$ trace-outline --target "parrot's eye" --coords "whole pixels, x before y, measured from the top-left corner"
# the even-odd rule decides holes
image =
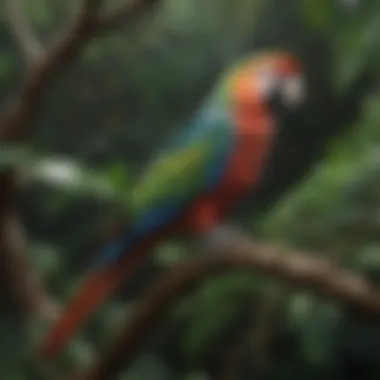
[[[275,114],[283,114],[288,112],[300,105],[301,105],[304,99],[304,85],[303,78],[299,76],[291,76],[287,77],[278,78],[276,82],[272,87],[266,98],[267,103],[271,109]]]
[[[281,87],[280,91],[282,95],[283,101],[287,106],[296,106],[302,103],[305,97],[304,80],[303,76],[292,76],[283,79],[281,83]]]

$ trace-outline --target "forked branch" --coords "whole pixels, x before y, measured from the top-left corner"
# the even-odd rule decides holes
[[[203,280],[213,275],[239,270],[243,270],[272,276],[297,287],[307,288],[327,297],[335,298],[337,302],[349,305],[363,310],[376,316],[380,316],[380,293],[364,279],[345,270],[339,268],[328,261],[305,254],[295,252],[287,253],[269,245],[254,243],[245,238],[236,243],[236,247],[228,254],[217,257],[207,257],[191,260],[174,267],[166,276],[160,279],[154,284],[136,307],[136,311],[133,317],[129,319],[113,339],[101,352],[91,367],[75,374],[69,380],[112,380],[124,369],[128,368],[133,362],[167,312],[189,289]]]
[[[7,13],[10,30],[19,49],[28,67],[38,63],[44,56],[44,48],[33,32],[25,16],[23,0],[7,0],[5,5]]]
[[[52,39],[52,45],[46,48],[46,52],[34,67],[27,72],[24,80],[19,90],[4,106],[0,113],[0,141],[14,142],[26,139],[29,134],[31,124],[41,109],[41,105],[49,85],[79,54],[89,41],[103,31],[108,29],[112,26],[118,26],[123,22],[139,17],[154,5],[159,3],[159,0],[137,0],[127,1],[113,10],[106,11],[106,8],[101,8],[102,0],[82,0],[80,9],[68,23],[66,27],[57,37]]]

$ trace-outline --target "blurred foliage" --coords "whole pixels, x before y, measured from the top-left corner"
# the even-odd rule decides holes
[[[334,250],[344,248],[338,255],[343,264],[363,273],[375,283],[380,280],[380,263],[378,230],[380,219],[380,98],[378,93],[380,56],[380,2],[376,0],[274,0],[268,1],[166,0],[157,12],[91,43],[82,56],[53,87],[28,147],[2,150],[0,165],[21,165],[32,182],[24,196],[24,218],[30,241],[30,258],[46,284],[62,303],[72,293],[90,258],[86,244],[122,214],[137,173],[157,146],[187,119],[208,92],[220,71],[239,55],[264,47],[282,47],[295,52],[304,60],[309,84],[309,98],[304,110],[284,121],[278,145],[260,188],[253,193],[236,216],[237,222],[256,234],[283,245],[335,255]],[[260,296],[271,284],[261,277],[237,273],[210,279],[176,306],[134,367],[125,373],[123,379],[171,379],[204,380],[217,377],[228,362],[228,352],[240,335],[245,335],[257,312]],[[267,379],[311,379],[379,379],[380,332],[379,322],[300,290],[286,298],[276,325],[272,368]],[[173,241],[158,247],[152,260],[118,296],[101,310],[73,345],[64,362],[67,366],[88,360],[94,344],[98,347],[112,332],[116,322],[133,310],[133,300],[168,266],[186,257],[188,253],[184,241]],[[24,334],[13,327],[12,317],[4,316],[0,325],[2,378],[9,380],[38,379],[27,360],[35,342],[47,327],[36,325],[26,345]],[[75,1],[27,0],[25,4],[34,29],[44,42],[65,22],[68,6],[75,6]],[[0,101],[17,86],[23,66],[10,35],[2,2],[0,9]],[[248,351],[241,360],[241,379],[255,378],[255,352]],[[351,243],[352,235],[364,225],[371,225],[363,233],[359,242]]]

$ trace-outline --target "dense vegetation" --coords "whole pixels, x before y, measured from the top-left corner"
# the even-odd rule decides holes
[[[241,55],[264,48],[279,47],[293,51],[306,63],[309,96],[304,108],[289,120],[284,120],[278,144],[261,185],[235,214],[236,223],[254,236],[294,249],[316,252],[364,275],[375,284],[380,277],[380,243],[378,239],[380,202],[380,99],[378,92],[380,56],[380,3],[375,0],[271,0],[192,0],[164,0],[155,10],[90,42],[79,59],[72,64],[49,90],[47,102],[41,109],[30,138],[15,151],[1,144],[0,168],[24,165],[33,178],[22,197],[22,216],[28,239],[27,253],[35,270],[59,303],[64,303],[79,281],[90,258],[89,243],[120,215],[136,175],[155,149],[188,118],[207,93],[220,71]],[[223,373],[232,368],[236,379],[254,379],[259,376],[261,349],[245,342],[253,323],[276,284],[262,277],[238,272],[210,279],[176,305],[135,365],[123,374],[123,379],[181,379],[194,380],[221,378]],[[267,379],[380,379],[380,329],[378,320],[302,290],[284,291],[270,317],[271,349],[263,353],[270,358],[270,368],[265,374]],[[184,242],[172,241],[157,247],[150,263],[110,302],[102,309],[72,346],[62,365],[70,368],[87,360],[92,344],[101,345],[114,331],[115,323],[134,310],[134,301],[153,280],[191,253]],[[18,328],[12,312],[3,314],[0,326],[0,374],[6,380],[38,379],[40,375],[30,362],[30,355],[47,325],[40,321],[27,326],[27,331]],[[10,32],[5,5],[0,4],[0,100],[5,100],[23,78],[24,63]],[[27,0],[26,13],[41,41],[47,41],[57,26],[65,22],[72,1]],[[231,358],[235,346],[241,349],[237,365]]]

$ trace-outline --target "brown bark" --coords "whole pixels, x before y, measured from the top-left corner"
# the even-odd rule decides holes
[[[256,358],[257,365],[255,371],[255,376],[259,379],[265,377],[271,365],[271,350],[275,336],[274,330],[281,304],[285,302],[292,293],[293,289],[289,286],[282,284],[277,284],[264,295],[262,302],[257,306],[258,314],[257,314],[248,330],[243,332],[242,336],[227,355],[225,366],[221,380],[235,380],[239,378],[238,374],[241,367],[241,363],[246,353],[252,350]],[[339,265],[347,251],[360,247],[369,235],[374,232],[377,228],[374,222],[374,205],[367,205],[368,211],[363,219],[358,221],[349,237],[342,242],[340,240],[323,255],[335,265]]]
[[[142,297],[131,320],[127,321],[110,342],[104,348],[90,367],[69,377],[70,380],[112,380],[131,365],[155,329],[163,319],[167,312],[189,289],[203,280],[213,275],[239,270],[251,271],[274,277],[295,287],[308,288],[321,295],[335,299],[337,302],[355,307],[376,316],[380,316],[380,293],[363,278],[339,268],[328,261],[302,253],[287,253],[268,245],[254,243],[242,238],[230,254],[191,260],[176,266],[164,277],[151,286],[146,295]]]

